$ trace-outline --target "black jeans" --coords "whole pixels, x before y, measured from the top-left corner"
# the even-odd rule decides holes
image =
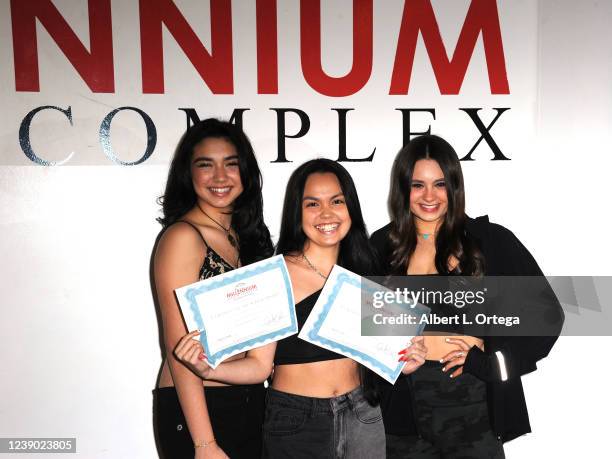
[[[370,406],[363,396],[363,391],[360,387],[344,395],[332,398],[315,398],[289,394],[272,389],[268,389],[265,419],[264,424],[263,455],[264,459],[278,459],[282,458],[301,459],[311,458],[324,459],[385,459],[385,439],[380,408]]]
[[[259,459],[261,455],[261,435],[265,398],[265,389],[262,383],[257,385],[206,387],[204,391],[213,430],[217,443],[231,459]],[[162,459],[193,459],[195,453],[192,440],[174,387],[154,389],[154,426],[158,452]]]

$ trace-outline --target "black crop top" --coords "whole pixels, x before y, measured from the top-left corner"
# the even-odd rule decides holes
[[[344,356],[315,345],[301,339],[296,334],[278,341],[274,361],[275,365],[294,364],[300,364],[345,358]],[[298,327],[298,331],[302,328],[322,290],[318,290],[295,305]]]

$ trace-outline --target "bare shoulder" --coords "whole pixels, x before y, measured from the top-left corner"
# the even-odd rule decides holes
[[[322,280],[316,275],[314,275],[311,269],[305,266],[300,255],[284,255],[292,286],[294,297],[296,303],[320,289],[322,286]]]
[[[203,250],[206,248],[203,240],[197,229],[189,224],[184,222],[177,222],[166,229],[159,241],[156,251],[155,258],[168,260],[175,259],[199,259],[203,258]]]
[[[292,282],[295,282],[294,279],[297,279],[304,275],[306,271],[300,256],[292,254],[287,254],[289,255],[284,255],[284,259],[286,263],[290,278],[291,278]]]

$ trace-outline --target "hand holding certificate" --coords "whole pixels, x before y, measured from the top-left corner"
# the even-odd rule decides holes
[[[412,336],[361,336],[361,313],[362,289],[380,290],[382,287],[336,265],[331,272],[318,300],[299,335],[300,338],[322,347],[344,355],[362,364],[392,383],[397,379],[405,363],[404,361],[398,362],[398,354],[405,349]],[[420,331],[417,327],[414,330],[417,335]]]
[[[270,258],[175,290],[188,330],[201,330],[200,341],[206,352],[208,364],[213,368],[229,357],[297,333],[297,324],[292,290],[286,266],[282,255]]]

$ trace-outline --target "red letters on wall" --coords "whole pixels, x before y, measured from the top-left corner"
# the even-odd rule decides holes
[[[420,30],[430,59],[441,94],[458,94],[460,89],[480,31],[482,31],[483,41],[491,90],[491,94],[509,94],[509,89],[499,20],[496,0],[472,0],[455,49],[452,59],[449,61],[430,0],[406,0],[402,19],[390,89],[390,94],[408,94],[411,75],[418,35]]]
[[[166,26],[197,71],[213,93],[218,94],[233,94],[232,24],[231,17],[231,0],[211,0],[210,4],[211,20],[211,53],[207,51],[185,18],[180,12],[172,0],[140,0],[141,55],[142,65],[142,77],[143,93],[164,93],[164,72],[162,30],[162,23]]]
[[[499,17],[496,0],[472,0],[453,54],[449,59],[430,0],[405,0],[390,85],[389,94],[408,94],[418,36],[422,36],[441,94],[459,94],[478,37],[482,34],[491,94],[510,94]],[[16,91],[39,91],[39,76],[36,25],[37,20],[42,24],[92,92],[114,92],[114,79],[111,0],[88,0],[90,47],[88,51],[50,0],[11,0]],[[210,50],[206,49],[184,16],[172,0],[139,0],[142,88],[143,93],[164,93],[164,66],[162,28],[166,27],[213,94],[230,94],[234,92],[232,40],[232,21],[231,0],[210,0],[211,41]],[[363,88],[371,76],[373,57],[373,0],[353,0],[353,26],[352,67],[345,76],[333,77],[326,74],[321,64],[321,0],[300,0],[300,52],[302,71],[306,82],[320,94],[337,97],[350,96]],[[278,94],[278,72],[277,0],[256,0],[257,77],[259,94]]]
[[[88,86],[92,92],[107,93],[114,93],[114,75],[111,10],[110,0],[88,0],[89,11],[90,51],[87,50],[50,0],[10,0],[12,26],[16,91],[39,91],[39,78],[36,19],[42,24]]]
[[[302,69],[305,79],[311,87],[320,93],[329,96],[349,96],[359,91],[366,84],[370,77],[372,69],[373,49],[373,9],[372,0],[353,0],[353,63],[350,72],[342,77],[330,77],[323,71],[321,63],[321,9],[320,0],[300,0],[300,29],[301,37],[300,41]]]
[[[258,94],[278,94],[278,50],[277,27],[277,7],[276,0],[257,0],[256,7],[257,58]]]

